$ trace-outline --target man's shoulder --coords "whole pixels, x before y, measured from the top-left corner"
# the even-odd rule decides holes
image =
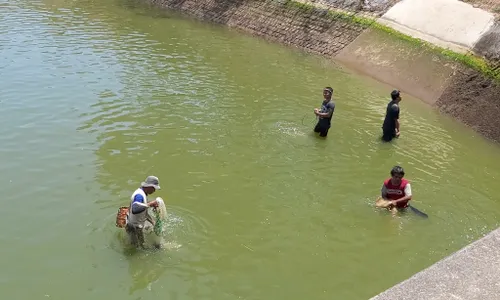
[[[144,200],[144,196],[140,193],[137,193],[133,195],[133,198],[134,202],[140,201],[141,202],[145,201]]]
[[[392,103],[389,103],[389,106],[394,109],[399,109],[399,104],[394,102],[390,102]]]
[[[131,199],[137,200],[144,199],[145,194],[144,193],[142,190],[142,189],[139,188],[137,189],[133,192],[131,197],[133,198]]]
[[[325,105],[330,108],[335,108],[335,102],[334,104],[333,100],[331,100]]]
[[[398,113],[399,113],[399,105],[395,103],[390,106],[390,111],[395,114]]]

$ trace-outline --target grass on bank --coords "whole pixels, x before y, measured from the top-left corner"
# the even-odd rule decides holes
[[[278,2],[287,7],[300,10],[306,12],[311,12],[316,11],[325,13],[326,17],[337,20],[342,19],[348,22],[360,25],[364,28],[372,28],[386,33],[400,40],[402,40],[419,47],[425,47],[453,61],[458,62],[475,70],[485,75],[486,76],[500,81],[500,69],[491,64],[484,59],[471,53],[465,54],[458,53],[448,49],[443,48],[417,38],[411,37],[389,27],[376,22],[376,19],[357,15],[354,13],[349,13],[342,11],[319,8],[311,4],[290,0],[282,0]]]

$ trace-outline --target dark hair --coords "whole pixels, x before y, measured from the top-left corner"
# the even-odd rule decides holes
[[[404,169],[400,166],[394,166],[391,171],[391,173],[390,171],[391,176],[398,175],[404,176],[405,174]]]
[[[400,91],[398,90],[394,90],[391,92],[391,96],[392,100],[396,100],[400,95]]]
[[[333,88],[331,87],[325,87],[324,90],[327,90],[331,93],[329,94],[333,94]]]

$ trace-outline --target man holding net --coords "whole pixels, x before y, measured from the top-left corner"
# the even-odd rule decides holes
[[[158,199],[150,202],[147,201],[147,196],[153,194],[156,190],[160,190],[159,179],[155,176],[148,176],[138,189],[132,194],[130,203],[129,212],[127,216],[126,231],[128,234],[132,244],[137,247],[144,248],[144,233],[155,226],[155,222],[148,213],[148,207],[158,207]]]
[[[404,210],[409,206],[409,202],[412,198],[412,194],[410,182],[404,178],[405,173],[404,169],[400,166],[394,166],[390,173],[391,177],[385,180],[382,186],[381,192],[381,196],[377,199],[376,206],[381,207],[387,208],[395,214],[399,210]]]
[[[331,126],[331,122],[333,114],[335,109],[335,105],[332,100],[333,90],[330,86],[323,89],[323,95],[324,99],[321,105],[321,109],[315,108],[313,113],[317,116],[318,120],[313,132],[319,133],[320,137],[326,138],[326,137]]]

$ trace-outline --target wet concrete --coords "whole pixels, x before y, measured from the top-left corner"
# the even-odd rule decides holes
[[[371,300],[464,300],[498,300],[500,296],[500,253],[500,229],[497,229],[481,239],[473,243],[397,285],[386,291],[370,299]]]
[[[446,86],[449,79],[453,72],[455,65],[434,52],[427,50],[405,41],[396,38],[384,32],[374,29],[369,29],[364,32],[353,42],[337,54],[336,58],[342,63],[388,84],[402,91],[425,101],[430,104],[434,104],[441,94]]]

